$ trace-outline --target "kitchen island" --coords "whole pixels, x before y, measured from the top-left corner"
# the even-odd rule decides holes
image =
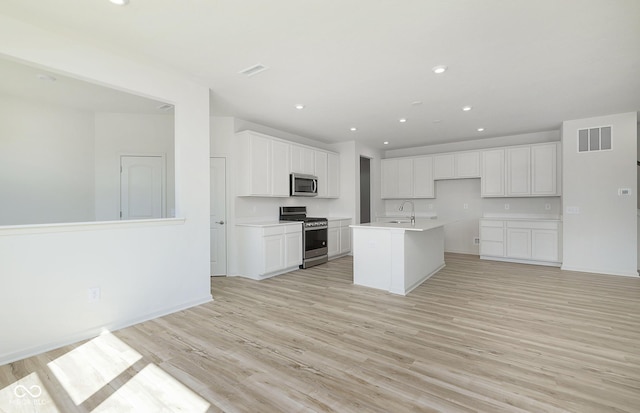
[[[396,294],[405,295],[422,283],[445,266],[444,257],[444,233],[443,226],[450,222],[437,219],[417,219],[415,223],[405,222],[381,222],[355,225],[351,225],[352,231],[352,245],[354,268],[354,284],[384,290]]]

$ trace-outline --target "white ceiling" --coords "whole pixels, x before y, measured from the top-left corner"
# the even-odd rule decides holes
[[[356,139],[377,148],[391,149],[557,129],[564,120],[640,110],[640,0],[185,0],[132,0],[123,8],[102,0],[2,0],[0,12],[78,38],[89,39],[101,46],[172,68],[212,88],[214,114],[231,115],[328,143]],[[249,78],[238,72],[259,62],[270,69]],[[450,69],[442,75],[435,75],[430,68],[442,64]],[[474,108],[467,113],[460,109],[467,104]],[[306,105],[304,111],[293,108],[298,103]]]

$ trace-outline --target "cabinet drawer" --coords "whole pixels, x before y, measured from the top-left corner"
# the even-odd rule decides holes
[[[291,225],[285,225],[284,227],[285,233],[289,234],[290,233],[296,233],[301,232],[302,228],[302,224],[300,222],[299,224]]]
[[[263,236],[267,236],[283,234],[285,233],[285,225],[281,225],[277,226],[265,227],[263,230]]]
[[[503,228],[487,227],[480,227],[480,240],[485,241],[504,242],[504,232]]]
[[[559,227],[559,223],[550,221],[507,221],[507,228],[512,228],[535,229],[542,229],[557,230]]]
[[[480,226],[483,227],[496,227],[503,228],[504,226],[504,221],[498,220],[480,220]]]

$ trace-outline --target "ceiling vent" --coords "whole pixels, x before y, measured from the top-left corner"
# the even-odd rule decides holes
[[[262,72],[268,69],[269,68],[265,66],[260,64],[256,64],[241,71],[238,73],[248,76],[252,76]]]
[[[612,149],[612,126],[606,126],[604,127],[598,127],[578,130],[578,152],[586,152],[608,150]]]
[[[168,111],[173,108],[173,105],[169,104],[165,104],[158,106],[157,109],[164,111]]]

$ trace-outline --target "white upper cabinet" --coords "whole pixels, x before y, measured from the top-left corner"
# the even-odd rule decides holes
[[[435,180],[444,179],[451,179],[455,178],[455,163],[454,154],[447,154],[435,155],[434,159],[434,163],[433,176]]]
[[[481,197],[501,197],[505,196],[505,149],[494,149],[482,151],[482,165],[481,188]]]
[[[506,155],[507,161],[506,165],[507,169],[506,176],[507,179],[506,184],[507,186],[506,195],[515,197],[530,196],[531,166],[530,158],[531,150],[529,146],[523,147],[506,148]]]
[[[291,144],[291,164],[290,171],[293,173],[301,173],[303,174],[314,175],[315,171],[315,152],[312,148],[299,145]]]
[[[338,198],[340,194],[340,154],[328,152],[328,157],[327,163],[328,173],[328,178],[327,197],[332,198]]]
[[[547,143],[507,148],[507,196],[519,197],[536,196],[555,196],[560,195],[559,187],[558,164],[559,143]]]
[[[433,163],[433,156],[426,156],[413,159],[413,197],[418,198],[433,198],[434,196]]]
[[[408,158],[399,158],[383,159],[381,162],[382,167],[381,178],[381,196],[383,199],[404,198],[433,198],[433,157],[429,156],[424,157]]]
[[[543,144],[531,145],[531,166],[532,170],[531,177],[531,195],[536,196],[553,196],[560,195],[560,181],[558,171],[558,163],[560,147],[558,143]]]
[[[434,161],[433,176],[435,180],[447,179],[476,178],[480,177],[480,152],[474,151],[470,152],[462,152],[434,155]]]
[[[292,172],[318,176],[318,197],[325,198],[339,198],[340,162],[340,154],[296,144],[256,132],[247,130],[236,134],[236,146],[238,158],[237,168],[238,184],[238,196],[275,197],[288,197],[290,192],[289,185],[289,177]]]
[[[318,178],[318,197],[327,197],[328,191],[328,153],[324,151],[314,150],[314,160],[315,170],[313,174]]]

